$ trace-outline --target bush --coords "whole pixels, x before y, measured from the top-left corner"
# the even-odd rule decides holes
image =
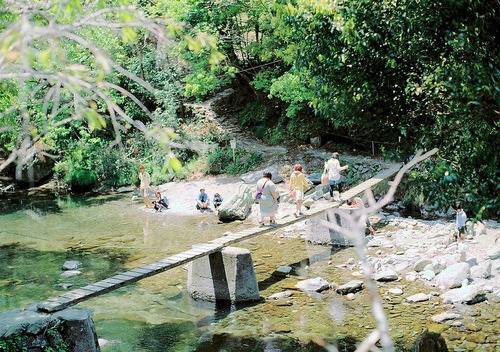
[[[238,147],[235,151],[235,158],[233,162],[233,152],[231,148],[227,147],[222,147],[214,150],[207,155],[208,169],[209,174],[222,174],[239,175],[248,172],[262,162],[262,154],[255,152],[249,152],[244,149]]]
[[[97,137],[92,137],[87,133],[83,132],[82,139],[70,146],[70,151],[64,155],[63,159],[55,165],[54,170],[72,189],[79,190],[87,190],[99,184],[104,186],[115,187],[132,184],[136,182],[137,178],[137,168],[133,160],[129,158],[124,150],[116,148],[110,148],[106,142]]]

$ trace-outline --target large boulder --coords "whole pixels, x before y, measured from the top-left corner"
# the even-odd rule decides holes
[[[280,183],[284,181],[284,179],[281,174],[281,170],[279,165],[272,165],[265,169],[249,172],[245,174],[241,175],[240,179],[247,184],[254,184],[261,178],[262,178],[264,172],[271,172],[272,176],[272,181],[275,183]]]
[[[18,346],[24,351],[41,351],[40,346],[45,346],[46,350],[57,350],[57,340],[63,340],[68,346],[68,351],[77,352],[99,352],[98,342],[93,323],[90,310],[78,309],[69,308],[52,314],[48,314],[27,310],[19,310],[0,313],[0,346],[3,341],[16,340],[23,346]]]
[[[469,285],[460,288],[452,289],[446,292],[442,295],[443,303],[458,303],[473,304],[478,303],[486,299],[486,291],[478,285]]]
[[[491,275],[492,260],[487,260],[471,268],[471,277],[474,279],[486,279],[490,277]]]
[[[452,288],[460,287],[463,281],[470,278],[470,268],[468,263],[458,263],[448,267],[435,277],[435,281],[438,287],[442,287],[447,289]]]
[[[252,189],[248,186],[242,185],[239,190],[237,194],[233,195],[229,200],[223,202],[222,204],[218,209],[218,215],[220,221],[227,222],[238,220],[243,220],[247,218],[250,213],[252,205],[254,201]]]
[[[310,182],[312,182],[313,185],[317,185],[321,184],[322,173],[313,173],[307,176],[307,177]]]
[[[296,287],[301,290],[307,292],[321,292],[330,288],[330,284],[327,281],[320,277],[315,277],[317,278],[313,278],[304,280],[298,282],[295,286]]]

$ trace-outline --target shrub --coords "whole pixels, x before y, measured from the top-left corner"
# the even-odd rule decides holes
[[[237,148],[235,151],[235,157],[233,162],[233,152],[231,148],[227,147],[220,147],[207,154],[208,168],[208,172],[211,174],[224,174],[237,175],[245,173],[249,171],[262,162],[262,155],[254,151],[250,152],[242,148]]]

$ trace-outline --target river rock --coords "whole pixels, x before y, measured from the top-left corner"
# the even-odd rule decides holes
[[[426,265],[423,271],[428,270],[432,270],[436,275],[438,274],[446,268],[446,265],[442,262],[438,260],[433,260],[431,264]]]
[[[308,209],[314,204],[314,200],[311,198],[307,198],[309,199],[305,199],[303,203],[304,207]]]
[[[81,271],[77,270],[65,270],[67,271],[63,271],[61,274],[62,277],[66,277],[67,278],[79,275],[81,274]]]
[[[262,178],[264,172],[270,172],[272,175],[272,181],[277,184],[283,182],[284,180],[280,173],[280,169],[279,165],[273,165],[269,167],[268,168],[257,171],[249,172],[240,176],[241,180],[247,184],[254,184],[261,178]]]
[[[320,277],[315,277],[317,278],[313,278],[304,280],[298,282],[295,286],[296,287],[301,290],[307,292],[321,292],[330,288],[330,284],[327,281]]]
[[[120,187],[115,191],[118,193],[126,193],[135,191],[136,187],[134,186],[122,186],[124,187]]]
[[[82,264],[80,261],[74,260],[68,260],[70,261],[65,261],[62,267],[62,270],[76,270],[80,268]]]
[[[387,282],[394,281],[398,279],[398,276],[396,272],[392,269],[387,268],[376,274],[375,273],[374,278],[377,281],[383,282]]]
[[[98,344],[100,348],[101,348],[109,344],[110,342],[109,340],[101,338],[98,339]]]
[[[460,318],[460,315],[452,312],[442,312],[444,313],[437,314],[432,316],[431,319],[433,322],[440,323],[445,322],[443,321],[454,320]]]
[[[280,266],[276,269],[276,273],[283,275],[287,275],[288,274],[292,271],[292,267],[288,266]]]
[[[417,278],[418,273],[414,272],[408,272],[405,277],[406,280],[412,282],[416,280]]]
[[[470,266],[466,263],[458,263],[453,265],[452,265],[445,269],[440,274],[436,276],[435,281],[437,286],[447,288],[453,288],[460,287],[465,279],[468,279],[470,276]]]
[[[340,286],[335,291],[339,294],[346,295],[350,293],[354,293],[362,290],[364,285],[362,280],[352,280]]]
[[[420,277],[424,279],[425,280],[430,281],[435,277],[435,273],[431,270],[425,270],[420,273]]]
[[[500,258],[500,247],[496,247],[490,250],[489,250],[487,254],[489,259],[491,260],[495,260]]]
[[[311,137],[310,140],[311,145],[315,148],[319,148],[321,145],[321,137],[319,136],[315,136],[317,137]]]
[[[430,299],[430,295],[422,293],[418,293],[418,294],[413,295],[406,298],[407,301],[413,303],[427,301]]]
[[[270,300],[279,300],[287,298],[293,295],[294,292],[290,290],[286,290],[286,291],[279,292],[271,295],[266,299]]]
[[[394,295],[401,295],[403,294],[403,290],[400,288],[392,288],[388,290],[388,292]]]
[[[433,263],[431,262],[433,261],[426,259],[422,259],[418,261],[417,261],[414,266],[414,271],[418,272],[423,271],[426,266]]]
[[[247,218],[250,213],[252,205],[254,202],[253,194],[251,188],[242,184],[239,189],[238,193],[234,195],[228,200],[223,202],[221,206],[218,209],[218,215],[219,219],[223,222],[228,222],[238,220],[243,220]]]
[[[460,303],[473,304],[478,303],[486,299],[486,291],[478,285],[470,285],[463,287],[449,290],[442,295],[443,303]]]
[[[491,275],[491,270],[492,264],[491,260],[487,260],[471,268],[471,277],[474,279],[482,278],[484,279],[488,279]]]
[[[309,175],[308,174],[307,178],[313,185],[317,185],[321,184],[321,181],[322,173],[313,173]]]
[[[0,313],[0,340],[9,338],[18,339],[24,343],[25,351],[41,351],[40,346],[44,346],[44,350],[49,350],[49,347],[56,348],[54,341],[59,339],[68,343],[68,351],[77,352],[99,352],[98,343],[90,311],[89,310],[68,308],[52,314],[47,314],[29,310],[23,310],[9,311]],[[46,333],[50,328],[52,332],[50,335]]]
[[[446,344],[445,340],[439,333],[431,332],[427,330],[418,336],[414,345],[411,351],[418,352],[448,352],[449,350]]]

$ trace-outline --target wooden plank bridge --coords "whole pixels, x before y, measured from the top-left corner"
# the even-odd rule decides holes
[[[331,209],[341,205],[342,201],[333,203],[329,202],[316,203],[312,209],[304,211],[304,216],[298,218],[292,217],[277,220],[277,226],[271,227],[254,227],[230,234],[202,244],[195,244],[192,249],[170,256],[150,264],[138,267],[111,277],[68,292],[37,304],[38,310],[46,312],[55,312],[91,298],[104,294],[140,280],[166,271],[221,250],[225,247],[267,233],[271,232],[322,214]],[[397,173],[402,165],[396,164],[378,173],[378,174],[341,194],[341,199],[345,200],[358,195]]]

